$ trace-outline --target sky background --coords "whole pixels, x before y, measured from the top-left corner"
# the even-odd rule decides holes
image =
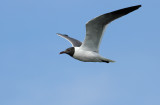
[[[160,105],[160,28],[159,24],[160,14],[159,12],[160,8],[160,0],[1,0],[0,3],[0,105]],[[56,33],[68,34],[68,35],[81,41],[83,41],[85,36],[85,23],[91,19],[102,14],[126,7],[132,6],[142,4],[141,8],[111,23],[108,27],[104,35],[100,48],[100,54],[103,56],[116,61],[115,63],[87,63],[76,60],[66,55],[59,55],[59,53],[72,45],[69,42],[62,38],[56,35]]]

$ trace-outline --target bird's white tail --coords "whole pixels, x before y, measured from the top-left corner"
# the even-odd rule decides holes
[[[112,62],[112,63],[116,61],[105,58],[102,58],[102,62],[106,62],[107,63]]]

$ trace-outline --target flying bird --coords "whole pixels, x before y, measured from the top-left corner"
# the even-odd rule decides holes
[[[135,10],[136,10],[142,6],[140,5],[136,5],[131,7],[125,8],[108,13],[101,15],[93,19],[86,23],[86,34],[85,39],[83,43],[78,40],[75,39],[68,36],[69,35],[57,33],[57,35],[64,38],[69,41],[72,45],[72,47],[68,48],[64,51],[60,52],[60,54],[67,54],[76,59],[81,61],[88,62],[103,62],[107,63],[111,62],[115,62],[116,61],[112,60],[102,57],[99,53],[99,47],[103,34],[104,31],[106,26],[111,22],[116,19],[125,15]]]

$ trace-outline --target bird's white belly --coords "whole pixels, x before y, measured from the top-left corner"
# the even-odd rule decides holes
[[[100,57],[100,55],[98,53],[90,51],[85,51],[78,48],[80,47],[75,47],[75,52],[73,56],[74,58],[80,60],[80,61],[89,62],[101,62]]]

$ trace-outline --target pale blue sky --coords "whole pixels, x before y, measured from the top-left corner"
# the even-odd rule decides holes
[[[0,50],[0,105],[160,105],[160,28],[159,24],[160,14],[159,12],[160,8],[160,0],[80,0],[0,0]],[[86,63],[78,61],[66,55],[59,55],[59,52],[71,46],[67,41],[56,35],[56,33],[60,33],[67,34],[82,41],[84,40],[85,34],[85,23],[96,16],[119,9],[126,7],[142,4],[142,7],[138,10],[131,13],[111,23],[105,33],[100,48],[100,54],[108,58],[118,62],[109,64],[103,63]]]

